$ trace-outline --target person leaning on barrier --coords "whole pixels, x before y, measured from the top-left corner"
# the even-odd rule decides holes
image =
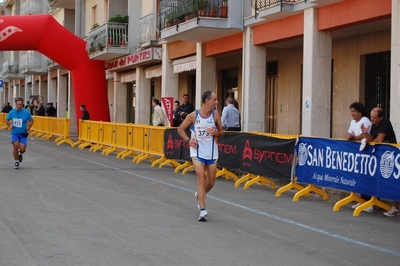
[[[376,107],[372,109],[370,116],[372,124],[369,134],[368,132],[369,128],[362,125],[362,137],[367,139],[368,142],[387,143],[397,143],[397,139],[390,120],[385,117],[385,114],[383,109],[379,107]],[[399,203],[394,200],[393,205],[389,211],[384,213],[385,216],[392,217],[396,216],[398,213]],[[375,207],[375,206],[369,208]]]
[[[81,116],[80,120],[90,120],[90,115],[88,111],[87,112],[86,107],[83,103],[81,106],[80,104],[80,109],[82,112],[82,118]]]
[[[349,106],[350,112],[352,119],[346,136],[346,140],[352,140],[359,141],[363,139],[362,133],[362,126],[368,129],[369,134],[372,125],[371,121],[367,117],[367,113],[364,105],[358,102],[354,102]],[[369,195],[361,194],[360,197],[367,201],[371,198]],[[367,212],[372,212],[377,209],[371,207],[364,210]],[[353,210],[361,204],[359,203],[352,205]],[[365,145],[365,141],[361,145]]]
[[[354,140],[359,141],[363,139],[361,126],[363,125],[364,127],[368,128],[368,134],[369,132],[372,124],[370,120],[368,119],[367,114],[365,107],[362,103],[357,102],[353,102],[349,107],[352,120],[349,127],[348,132],[346,136],[346,140]]]

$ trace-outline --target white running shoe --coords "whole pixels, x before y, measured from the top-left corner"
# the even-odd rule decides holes
[[[392,206],[390,210],[386,212],[384,212],[384,215],[388,217],[393,217],[398,216],[396,215],[400,212],[399,211],[396,207]]]
[[[352,209],[356,209],[357,207],[361,205],[361,203],[357,203],[357,204],[351,206]]]
[[[14,165],[14,169],[18,169],[19,167],[19,162],[15,162]]]
[[[371,206],[367,208],[362,211],[369,213],[374,213],[379,211],[379,209],[378,208],[374,206]]]
[[[200,209],[200,213],[199,216],[198,221],[207,221],[207,210],[205,209],[201,210]]]

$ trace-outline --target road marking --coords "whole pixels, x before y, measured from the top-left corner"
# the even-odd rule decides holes
[[[304,224],[288,219],[278,216],[262,211],[232,202],[224,199],[209,195],[207,197],[220,202],[239,208],[270,218],[283,222],[291,224],[305,229],[328,236],[351,243],[366,247],[400,257],[400,252],[392,250],[382,247],[364,242],[351,238],[337,234],[315,227]],[[165,185],[193,193],[195,192],[194,190],[156,179],[118,168],[113,166],[100,163],[87,159],[83,157],[72,155],[68,153],[63,152],[56,149],[45,147],[41,145],[33,143],[32,145],[39,146],[46,149],[68,156],[72,157],[92,163],[106,168],[111,169],[127,174],[141,178],[147,180]]]

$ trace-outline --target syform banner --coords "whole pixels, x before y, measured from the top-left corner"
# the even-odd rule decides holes
[[[291,177],[294,157],[295,145],[296,139],[285,139],[273,138],[249,133],[233,132],[225,132],[224,137],[218,139],[218,146],[219,152],[218,167],[224,167],[231,170],[236,170],[263,176],[290,181]],[[168,159],[183,160],[190,161],[189,152],[189,147],[178,134],[176,128],[172,128],[165,131],[165,154]],[[187,131],[187,135],[190,136],[189,131]]]

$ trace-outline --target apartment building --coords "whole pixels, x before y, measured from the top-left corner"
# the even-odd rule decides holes
[[[150,124],[152,98],[168,96],[181,101],[183,93],[189,94],[192,103],[198,108],[201,104],[201,94],[206,90],[217,91],[221,111],[227,95],[238,99],[243,130],[340,138],[345,135],[351,119],[348,106],[355,101],[363,102],[369,110],[377,105],[383,107],[396,129],[400,133],[398,102],[400,82],[398,76],[400,65],[400,0],[269,0],[194,0],[35,0],[7,0],[5,6],[4,15],[28,14],[21,8],[24,4],[31,7],[41,2],[43,13],[50,13],[63,25],[88,42],[86,48],[89,59],[104,61],[104,76],[107,86],[108,107],[111,121]],[[6,74],[10,64],[14,66],[16,61],[25,62],[27,58],[35,58],[35,51],[4,51],[2,55],[4,88],[0,95],[1,102],[12,101],[13,97],[43,94],[46,101],[53,101],[73,111],[74,101],[74,91],[69,71],[50,58],[44,58],[44,69],[29,67],[14,73]],[[72,125],[75,117],[70,111]],[[58,115],[65,115],[61,108]]]

